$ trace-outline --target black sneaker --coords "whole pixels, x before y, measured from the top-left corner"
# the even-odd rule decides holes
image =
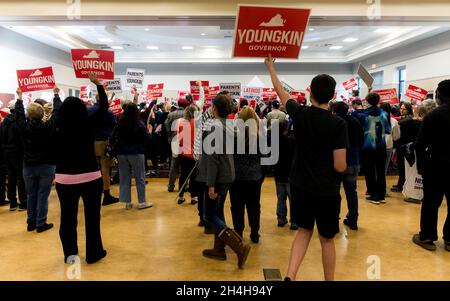
[[[1,200],[0,202],[0,206],[5,206],[10,204],[11,203],[7,200]]]
[[[412,241],[416,244],[427,250],[431,251],[435,251],[436,250],[436,246],[432,240],[421,240],[419,234],[414,234],[416,235],[413,235]]]
[[[27,230],[28,232],[32,232],[32,231],[36,230],[36,225],[34,224],[28,224],[27,226]]]
[[[169,185],[168,190],[168,192],[174,192],[174,187],[170,187]]]
[[[184,203],[185,201],[185,199],[181,197],[179,197],[177,202],[179,205]]]
[[[89,264],[93,264],[93,263],[97,262],[103,258],[106,257],[107,253],[106,250],[103,250],[100,254],[99,256],[92,258],[86,258],[86,262]]]
[[[417,204],[421,204],[421,200],[416,199],[412,198],[405,198],[404,200],[405,202]]]
[[[396,186],[398,185],[394,185],[393,187],[392,185],[391,192],[395,192],[399,193],[403,191],[403,188],[401,187]]]
[[[343,224],[347,226],[352,230],[356,230],[354,231],[358,230],[358,227],[356,221],[355,223],[351,223],[347,220],[349,219],[344,219],[343,223],[345,223]]]
[[[112,196],[108,194],[108,195],[105,194],[104,196],[102,205],[105,206],[119,202],[119,199]]]
[[[44,225],[37,227],[37,232],[40,233],[48,230],[52,228],[53,228],[53,224],[51,223],[45,223]]]
[[[27,203],[23,202],[24,203],[20,203],[18,207],[18,211],[26,211],[27,209]]]
[[[295,223],[291,223],[290,230],[298,230],[299,228],[300,227],[296,224]]]
[[[199,198],[195,197],[191,199],[191,205],[196,205],[198,203],[198,199]]]
[[[257,233],[255,234],[250,234],[250,238],[252,242],[256,244],[259,243],[259,239],[260,235]]]
[[[10,211],[16,211],[18,209],[18,205],[16,204],[10,204],[9,212]]]
[[[278,221],[278,222],[277,226],[279,227],[283,227],[289,222],[285,221]]]

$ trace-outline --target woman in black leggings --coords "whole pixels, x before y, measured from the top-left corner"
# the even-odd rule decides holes
[[[60,235],[66,264],[71,256],[78,255],[77,236],[77,220],[79,197],[83,199],[84,206],[86,234],[86,263],[94,263],[106,256],[106,252],[103,248],[100,230],[100,214],[102,191],[102,181],[100,169],[96,160],[94,149],[94,134],[92,129],[104,120],[108,112],[108,101],[106,93],[95,74],[91,73],[88,78],[97,86],[98,96],[98,102],[88,110],[81,99],[74,97],[67,97],[60,108],[57,124],[56,174],[55,179],[57,191],[61,207],[61,216]]]

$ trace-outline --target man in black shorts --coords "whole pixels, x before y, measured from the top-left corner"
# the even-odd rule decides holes
[[[336,259],[334,242],[333,238],[339,231],[339,216],[341,203],[339,177],[346,169],[346,150],[349,145],[347,128],[345,121],[328,111],[328,103],[334,97],[336,82],[332,77],[324,74],[316,76],[312,81],[310,86],[311,90],[310,99],[312,107],[301,106],[295,101],[291,99],[289,94],[285,92],[277,76],[274,66],[274,60],[270,57],[264,60],[272,79],[273,85],[281,101],[294,121],[294,131],[296,142],[294,158],[290,174],[290,180],[292,201],[292,220],[300,227],[292,245],[289,266],[285,280],[294,280],[299,267],[305,255],[316,224],[322,249],[322,257],[325,280],[334,280],[334,274]]]

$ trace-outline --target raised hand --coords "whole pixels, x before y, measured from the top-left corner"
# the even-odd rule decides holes
[[[100,85],[100,82],[98,78],[97,79],[97,74],[94,72],[89,72],[88,75],[91,82],[96,85]]]
[[[271,56],[271,54],[268,54],[270,55],[266,58],[265,58],[264,62],[267,68],[270,69],[274,67],[275,58],[274,60]]]
[[[22,99],[22,95],[23,93],[20,87],[19,86],[16,90],[16,93],[18,97],[18,99]]]

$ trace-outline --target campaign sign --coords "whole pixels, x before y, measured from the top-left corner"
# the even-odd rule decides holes
[[[230,95],[234,98],[239,98],[241,93],[241,83],[219,83],[220,91],[228,91]]]
[[[267,57],[270,53],[273,57],[280,58],[298,58],[308,22],[310,14],[310,9],[252,6],[240,5],[238,11],[236,22],[234,37],[233,57]]]
[[[126,75],[126,85],[127,87],[131,87],[134,85],[138,88],[142,88],[143,86],[144,79],[145,73],[145,69],[137,69],[127,68]]]
[[[359,64],[358,70],[357,72],[359,76],[367,86],[368,87],[372,87],[373,81],[374,83],[374,79],[372,76],[362,64]]]
[[[117,78],[113,80],[108,80],[104,82],[104,86],[105,85],[107,90],[110,92],[118,93],[122,93],[122,89],[121,80],[120,78]]]
[[[121,100],[120,99],[116,99],[112,101],[111,100],[109,107],[109,108],[114,115],[120,115],[122,112]]]
[[[220,91],[220,86],[214,86],[212,87],[208,87],[205,92],[205,98],[208,99],[212,99],[216,97]]]
[[[200,91],[200,87],[198,86],[197,81],[190,81],[190,85],[191,95],[193,96],[193,100],[195,101],[199,100]],[[209,81],[201,81],[201,84],[204,90],[205,96],[206,96],[207,89],[209,86]]]
[[[291,91],[290,96],[292,99],[297,101],[301,100],[306,99],[306,94],[300,91]]]
[[[148,97],[153,99],[155,98],[159,98],[163,96],[163,92],[164,84],[162,83],[158,84],[149,84],[147,88],[147,95],[150,96]]]
[[[97,74],[97,78],[101,79],[105,79],[114,80],[114,52],[105,50],[81,49],[71,49],[73,67],[77,78],[89,78],[88,73],[93,72]]]
[[[244,87],[242,90],[242,94],[241,92],[242,97],[248,100],[252,100],[261,99],[262,95],[262,88],[258,87]],[[255,104],[256,106],[256,103]]]
[[[39,69],[18,70],[16,71],[17,75],[18,81],[19,86],[22,92],[27,92],[43,90],[52,89],[55,87],[55,81],[52,68],[50,65],[50,67],[38,68]]]
[[[388,102],[391,104],[398,104],[399,102],[398,96],[397,92],[395,88],[390,88],[392,89],[386,89],[373,91],[378,94],[379,94],[381,103],[382,102]]]
[[[423,101],[426,98],[427,94],[427,90],[423,89],[413,85],[409,85],[407,90],[405,94],[405,96],[410,98],[411,99],[419,101]]]
[[[356,79],[354,78],[351,79],[342,83],[343,86],[346,91],[350,90],[358,86]]]
[[[294,88],[290,85],[284,81],[281,81],[282,86],[284,90],[288,93],[290,93],[296,89]]]
[[[274,88],[263,88],[262,95],[263,99],[267,99],[272,100],[277,98],[277,94]]]

